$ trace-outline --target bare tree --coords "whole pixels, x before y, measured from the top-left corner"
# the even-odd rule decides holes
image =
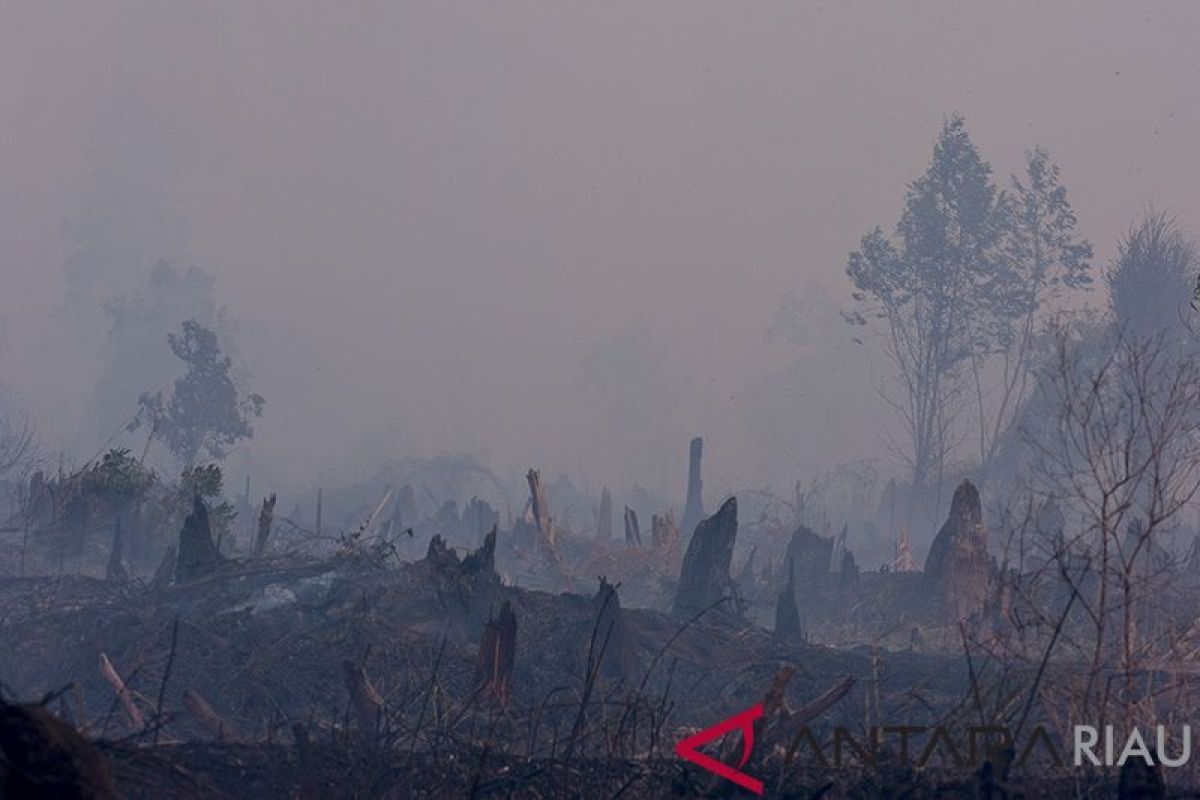
[[[1091,580],[1085,584],[1064,567],[1060,575],[1073,584],[1093,625],[1092,666],[1084,703],[1090,703],[1096,690],[1097,707],[1103,710],[1109,701],[1108,681],[1101,679],[1114,651],[1125,679],[1125,708],[1134,704],[1134,672],[1139,665],[1138,612],[1151,597],[1154,580],[1165,571],[1163,541],[1179,515],[1200,491],[1200,369],[1194,360],[1177,358],[1163,333],[1149,338],[1113,334],[1106,346],[1093,351],[1059,333],[1054,357],[1038,387],[1046,394],[1054,417],[1026,437],[1035,454],[1033,476],[1044,496],[1061,504],[1066,518],[1079,521],[1061,534],[1054,555],[1063,564],[1069,556],[1086,562]]]

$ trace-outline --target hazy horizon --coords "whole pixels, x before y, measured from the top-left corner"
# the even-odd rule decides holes
[[[640,482],[682,499],[688,438],[706,436],[708,493],[764,484],[782,488],[845,461],[886,458],[877,438],[893,421],[870,387],[885,365],[834,312],[849,301],[845,256],[869,229],[895,223],[907,182],[921,174],[942,121],[958,112],[1001,183],[1038,144],[1060,165],[1080,224],[1102,269],[1133,218],[1151,205],[1172,212],[1188,232],[1200,232],[1200,161],[1178,157],[1199,140],[1200,6],[1183,2],[1136,6],[1122,3],[687,4],[200,4],[8,5],[0,14],[0,162],[6,187],[0,212],[0,384],[22,402],[49,448],[86,460],[103,444],[93,403],[105,353],[104,301],[140,289],[159,258],[214,274],[216,298],[234,322],[239,367],[268,403],[254,439],[231,456],[231,470],[279,486],[363,476],[386,459],[469,452],[503,473],[534,465],[594,485]],[[812,342],[802,345],[767,332],[788,293],[809,298]],[[141,391],[163,387],[129,385],[129,414]]]

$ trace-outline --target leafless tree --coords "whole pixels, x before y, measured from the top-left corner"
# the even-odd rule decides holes
[[[1086,562],[1091,580],[1085,585],[1064,568],[1061,577],[1072,582],[1094,628],[1091,669],[1084,705],[1095,697],[1101,710],[1109,703],[1108,681],[1101,679],[1109,667],[1118,666],[1125,679],[1125,707],[1133,704],[1133,677],[1139,663],[1138,613],[1149,599],[1154,581],[1166,571],[1164,539],[1200,488],[1200,368],[1192,358],[1180,358],[1162,334],[1147,338],[1117,334],[1099,348],[1088,348],[1060,333],[1052,361],[1045,370],[1038,390],[1046,393],[1052,416],[1027,438],[1035,453],[1033,475],[1040,492],[1061,504],[1066,518],[1078,522],[1067,526],[1053,553],[1061,565],[1068,556]],[[1115,652],[1119,663],[1114,665],[1106,659]]]

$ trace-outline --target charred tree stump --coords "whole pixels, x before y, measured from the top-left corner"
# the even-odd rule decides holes
[[[454,550],[447,545],[440,535],[434,535],[431,539],[423,564],[429,571],[429,579],[445,617],[445,630],[447,635],[458,641],[467,640],[485,624],[501,597],[502,589],[498,574],[495,569],[495,557],[497,532],[494,526],[481,546],[460,560]]]
[[[495,553],[497,533],[497,525],[493,523],[491,530],[485,537],[483,544],[479,549],[467,555],[462,562],[462,570],[468,575],[484,574],[489,575],[495,575]]]
[[[600,676],[610,680],[633,680],[638,672],[635,654],[629,642],[617,587],[601,576],[599,589],[592,602],[594,614],[594,626],[588,645],[588,653],[594,663],[590,664]]]
[[[510,603],[505,601],[498,615],[486,623],[480,646],[476,682],[483,691],[499,702],[506,703],[511,695],[513,669],[515,661],[517,622]]]
[[[701,474],[703,443],[702,437],[696,437],[691,440],[689,452],[689,465],[687,491],[685,506],[682,521],[682,528],[685,533],[691,533],[704,516],[702,493],[702,479]]]
[[[640,529],[636,513],[634,510],[627,506],[624,507],[624,522],[625,542],[627,547],[641,547],[642,541],[640,534]]]
[[[597,539],[603,542],[607,542],[611,541],[612,535],[612,497],[609,490],[605,485],[602,489],[599,507],[597,517]]]
[[[123,560],[123,544],[121,519],[117,516],[114,526],[113,540],[107,565],[105,578],[107,581],[122,582],[129,580],[129,575]]]
[[[948,518],[933,541],[924,569],[925,579],[944,604],[945,608],[960,620],[982,609],[986,601],[990,574],[986,531],[982,523],[981,501],[977,489],[968,481],[964,480],[954,493]]]
[[[860,571],[853,554],[849,549],[844,549],[842,555],[838,578],[838,586],[840,594],[840,599],[843,609],[848,609],[854,606],[859,596]]]
[[[261,558],[265,552],[266,547],[271,531],[274,510],[276,502],[276,494],[272,493],[269,497],[263,499],[258,519],[257,535],[254,543],[253,554],[254,558]]]
[[[730,497],[714,515],[702,520],[696,528],[683,559],[678,588],[673,608],[676,613],[695,613],[705,609],[724,598],[733,598],[735,614],[740,612],[736,589],[730,574],[732,556],[737,534],[737,498]]]
[[[530,469],[527,474],[527,481],[529,486],[531,509],[537,531],[537,549],[550,558],[552,562],[558,563],[561,559],[561,555],[559,551],[553,521],[550,516],[544,487],[538,470]]]
[[[384,702],[381,696],[367,675],[364,667],[349,660],[343,660],[342,664],[345,681],[350,698],[350,705],[361,735],[369,741],[373,741],[380,731],[384,708]]]
[[[789,559],[787,566],[787,576],[785,585],[777,598],[775,622],[775,632],[779,637],[789,640],[803,640],[803,632],[798,610],[795,593],[795,572]]]
[[[193,509],[184,522],[179,539],[178,555],[175,571],[175,579],[177,583],[195,579],[215,572],[223,564],[223,559],[219,553],[213,540],[207,508],[200,496],[196,494],[193,499]]]

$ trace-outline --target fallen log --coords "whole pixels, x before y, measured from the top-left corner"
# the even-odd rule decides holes
[[[190,714],[207,730],[220,741],[235,742],[241,740],[241,736],[234,727],[220,716],[200,694],[191,690],[184,692],[183,703]]]
[[[101,652],[99,666],[101,674],[114,690],[131,725],[139,731],[145,727],[144,718],[136,706],[131,693],[113,665],[105,653]]]

